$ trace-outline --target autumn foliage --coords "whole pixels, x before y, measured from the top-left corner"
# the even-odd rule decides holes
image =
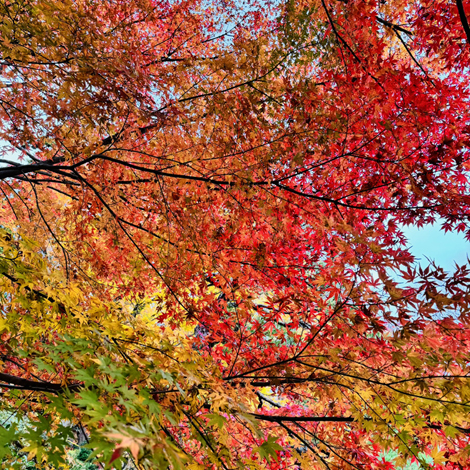
[[[418,266],[409,251],[402,227],[439,222],[444,230],[470,233],[470,129],[468,73],[470,65],[470,3],[466,0],[300,0],[296,1],[168,0],[16,0],[0,2],[0,166],[1,407],[12,418],[0,427],[1,457],[4,468],[23,468],[18,456],[25,456],[39,468],[66,468],[67,451],[78,439],[87,441],[100,468],[179,469],[395,469],[412,461],[427,469],[461,469],[470,468],[470,268],[464,263],[449,274],[434,264]]]

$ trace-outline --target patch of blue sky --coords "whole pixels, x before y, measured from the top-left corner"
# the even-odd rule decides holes
[[[467,262],[467,258],[470,257],[470,242],[466,240],[463,232],[446,232],[441,228],[443,221],[438,219],[434,224],[428,224],[420,228],[414,226],[402,227],[402,230],[407,238],[411,253],[416,257],[416,263],[424,267],[432,261],[449,273],[455,269],[455,263],[461,265]]]

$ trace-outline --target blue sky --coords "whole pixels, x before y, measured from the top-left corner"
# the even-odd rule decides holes
[[[453,271],[456,262],[462,265],[470,254],[470,243],[464,237],[464,233],[444,232],[441,228],[439,221],[432,225],[428,225],[419,229],[415,227],[407,227],[402,229],[405,235],[408,239],[412,254],[416,257],[416,262],[424,266],[428,264],[427,257],[434,261],[446,271]]]

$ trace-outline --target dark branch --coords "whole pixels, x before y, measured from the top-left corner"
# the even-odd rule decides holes
[[[393,23],[387,21],[377,16],[377,18],[376,16],[378,22],[395,30],[401,31],[402,32],[410,36],[414,35],[408,30],[400,26]]]
[[[260,420],[280,423],[281,422],[355,422],[355,419],[351,417],[345,417],[313,416],[280,416],[266,415],[254,413],[251,413],[254,417]]]
[[[470,44],[470,29],[463,5],[462,0],[456,0],[456,2],[461,22],[467,38],[467,43]]]
[[[0,384],[0,387],[25,390],[31,391],[35,391],[55,393],[61,393],[68,389],[75,389],[82,386],[79,384],[73,384],[69,386],[63,386],[59,384],[48,382],[42,382],[34,381],[27,379],[0,372],[0,381],[5,382],[5,384]]]

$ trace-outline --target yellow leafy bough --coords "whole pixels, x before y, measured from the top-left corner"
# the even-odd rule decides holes
[[[0,263],[1,313],[0,321],[2,370],[0,374],[2,397],[1,408],[15,417],[14,422],[28,422],[27,426],[0,427],[0,437],[5,445],[0,452],[4,465],[21,468],[17,455],[26,455],[43,468],[54,468],[65,464],[65,451],[73,443],[73,432],[79,428],[102,462],[118,466],[117,459],[132,460],[138,468],[198,468],[205,463],[221,464],[221,460],[232,460],[229,435],[225,429],[225,422],[233,420],[233,425],[248,429],[263,444],[264,440],[249,413],[257,399],[250,390],[241,396],[223,381],[218,366],[191,346],[190,327],[175,329],[155,322],[157,303],[148,300],[143,307],[131,309],[127,298],[106,303],[87,294],[78,283],[67,281],[59,270],[55,270],[51,258],[33,241],[1,228],[0,233]],[[261,465],[263,452],[279,446],[268,440],[250,460],[252,465]]]

